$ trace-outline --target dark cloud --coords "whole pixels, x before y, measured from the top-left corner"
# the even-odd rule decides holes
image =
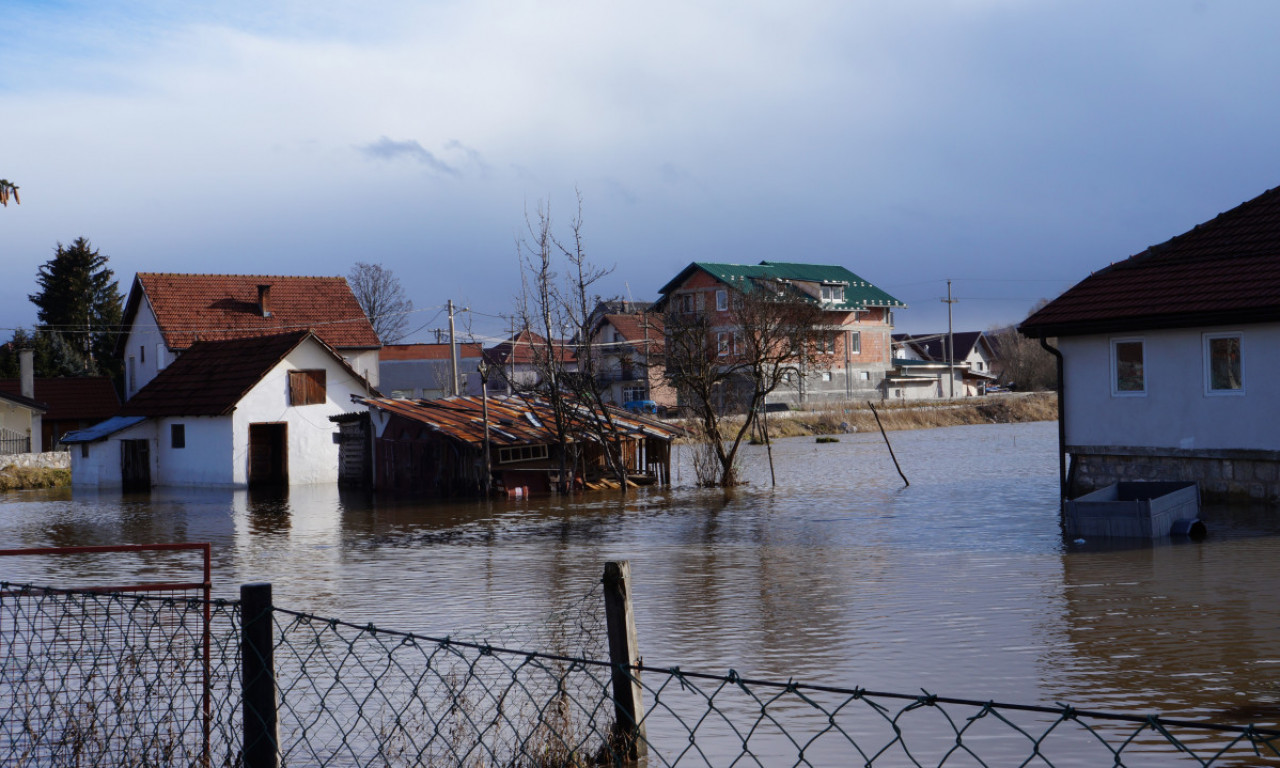
[[[378,141],[359,147],[360,152],[369,158],[392,161],[410,160],[425,166],[436,172],[454,176],[460,175],[458,170],[442,160],[415,140],[395,141],[383,135]]]

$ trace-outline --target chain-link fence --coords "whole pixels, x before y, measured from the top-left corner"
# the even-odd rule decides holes
[[[614,645],[601,642],[603,601],[597,593],[535,633],[546,646],[536,653],[469,639],[438,638],[348,623],[251,602],[210,602],[212,660],[206,673],[199,650],[205,601],[56,591],[0,584],[0,764],[54,766],[138,765],[439,766],[542,768],[601,765],[698,766],[1179,766],[1280,766],[1280,731],[1044,707],[763,680],[609,662]],[[633,723],[620,707],[615,672],[640,695]]]

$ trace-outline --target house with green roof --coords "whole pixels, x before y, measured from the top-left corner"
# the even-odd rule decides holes
[[[907,305],[842,266],[766,261],[750,265],[704,262],[691,263],[659,290],[662,296],[655,308],[665,312],[704,315],[710,319],[711,335],[707,343],[715,349],[731,352],[737,336],[731,305],[733,295],[748,293],[764,285],[784,285],[797,296],[822,308],[824,337],[816,362],[788,387],[781,387],[770,396],[768,401],[815,405],[850,400],[882,399],[885,395],[886,378],[893,369],[892,348],[893,311]]]

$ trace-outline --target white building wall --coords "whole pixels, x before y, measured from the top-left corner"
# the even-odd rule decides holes
[[[130,398],[148,383],[173,360],[174,356],[167,348],[158,327],[157,321],[148,299],[144,293],[133,323],[129,331],[124,351],[125,367],[125,400]]]
[[[366,379],[375,388],[379,386],[380,376],[380,350],[374,349],[358,352],[340,352],[343,359],[357,372]]]
[[[1280,323],[1060,338],[1059,346],[1064,358],[1065,436],[1068,446],[1118,446],[1196,450],[1280,450],[1280,430],[1274,429],[1280,410]],[[1205,394],[1204,333],[1240,332],[1244,394]],[[1112,395],[1111,339],[1140,339],[1144,340],[1145,395]]]
[[[255,423],[287,423],[289,485],[337,482],[339,445],[332,439],[338,430],[337,425],[329,421],[328,416],[363,409],[351,402],[351,394],[367,394],[363,384],[342,367],[318,343],[306,342],[293,351],[242,398],[232,416],[233,427],[230,453],[232,465],[232,484],[247,485],[249,464],[249,425]],[[289,400],[288,370],[326,369],[326,401],[322,404],[295,406]]]
[[[232,450],[232,417],[180,417],[155,419],[155,439],[151,452],[156,459],[152,482],[157,485],[176,486],[226,486],[233,483],[232,465],[228,458]],[[172,445],[172,428],[175,423],[184,425],[185,447],[176,449]]]
[[[122,484],[122,457],[121,440],[147,439],[150,444],[149,454],[152,480],[156,479],[157,462],[155,422],[148,420],[113,434],[104,440],[83,444],[70,445],[72,480],[73,487],[83,487],[109,489],[120,488]]]

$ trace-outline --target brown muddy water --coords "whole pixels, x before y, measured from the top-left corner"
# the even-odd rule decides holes
[[[833,445],[795,437],[775,445],[779,485],[770,489],[762,447],[747,448],[743,463],[753,484],[729,494],[695,489],[687,463],[677,471],[683,487],[571,498],[430,504],[341,493],[335,488],[294,488],[286,498],[257,497],[246,492],[161,489],[140,497],[64,490],[0,494],[0,547],[206,541],[213,543],[215,592],[232,598],[243,581],[272,581],[277,605],[357,622],[435,634],[485,635],[499,628],[531,624],[589,593],[608,559],[630,559],[641,649],[647,664],[757,677],[1028,704],[1068,703],[1075,707],[1280,726],[1280,514],[1263,510],[1206,508],[1207,540],[1155,543],[1064,542],[1056,498],[1055,423],[959,427],[890,434],[910,487],[903,487],[879,435],[846,435]],[[149,576],[156,563],[84,557],[0,559],[0,580],[70,586]]]

